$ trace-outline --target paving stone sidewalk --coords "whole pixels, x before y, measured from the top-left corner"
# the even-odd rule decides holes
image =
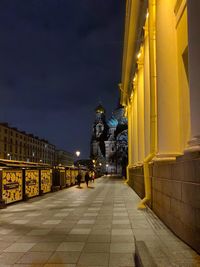
[[[109,177],[103,177],[91,183],[89,189],[83,184],[81,190],[75,186],[58,192],[52,193],[23,202],[8,206],[5,210],[0,210],[0,266],[7,267],[13,266],[18,267],[55,267],[59,266],[72,267],[104,267],[131,267],[135,266],[133,255],[135,250],[134,237],[145,242],[158,265],[163,267],[176,266],[188,267],[192,266],[196,267],[200,266],[200,257],[191,249],[171,233],[150,210],[146,211],[141,211],[137,210],[137,206],[139,198],[130,187],[124,184],[122,180]]]

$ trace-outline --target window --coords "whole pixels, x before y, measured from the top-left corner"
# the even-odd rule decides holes
[[[19,152],[18,151],[18,142],[16,140],[15,147],[15,153]]]
[[[21,155],[22,151],[22,142],[20,140],[20,145],[19,152]]]

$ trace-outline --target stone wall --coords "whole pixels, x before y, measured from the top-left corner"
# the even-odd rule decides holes
[[[173,162],[155,162],[150,165],[151,187],[152,194],[151,207],[153,210],[160,218],[175,234],[192,247],[200,254],[200,153],[191,153],[177,158],[177,160]],[[144,184],[143,167],[138,167],[129,170],[129,184],[140,197],[144,198]]]
[[[183,240],[200,253],[200,153],[195,153],[191,154],[188,154],[177,158],[176,162],[166,163],[153,163],[152,188],[152,208],[157,215],[161,218],[163,222]]]
[[[131,188],[141,197],[139,198],[144,198],[145,194],[144,185],[144,177],[143,168],[141,165],[140,167],[130,168],[129,171],[129,183],[128,183]]]

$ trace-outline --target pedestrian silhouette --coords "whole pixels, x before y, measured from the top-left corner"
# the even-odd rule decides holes
[[[76,176],[78,186],[80,187],[81,181],[82,176],[80,171],[79,170],[77,177]]]
[[[85,181],[88,188],[88,183],[90,179],[89,173],[87,171],[85,175]]]

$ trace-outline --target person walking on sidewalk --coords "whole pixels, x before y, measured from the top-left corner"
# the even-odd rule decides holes
[[[85,181],[88,188],[88,183],[90,179],[89,172],[86,172],[85,177]]]
[[[91,180],[94,184],[95,175],[95,172],[93,170],[91,173]]]
[[[78,187],[80,187],[82,175],[81,176],[81,171],[79,171],[77,177],[76,176]]]

